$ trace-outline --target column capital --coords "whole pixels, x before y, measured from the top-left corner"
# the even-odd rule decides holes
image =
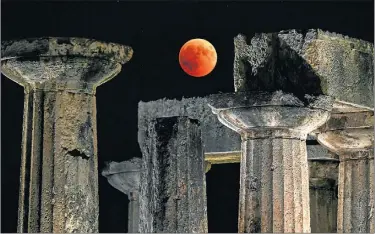
[[[133,158],[129,160],[121,162],[109,162],[102,172],[102,176],[106,177],[109,183],[115,188],[122,192],[128,196],[129,200],[133,200],[138,196],[140,188],[140,176],[142,169],[142,158]]]
[[[106,43],[94,40],[81,38],[59,38],[47,37],[45,38],[36,38],[13,41],[7,41],[2,44],[1,50],[2,54],[1,65],[2,71],[8,78],[25,87],[26,92],[30,89],[38,89],[48,91],[67,91],[77,93],[95,93],[96,87],[116,76],[121,70],[121,66],[131,59],[133,52],[131,47],[121,45],[113,43]]]
[[[293,95],[279,91],[271,93],[263,92],[243,92],[211,95],[209,99],[209,105],[212,109],[213,113],[217,114],[219,121],[226,126],[239,133],[244,138],[291,138],[306,139],[307,134],[323,124],[328,120],[332,106],[332,99],[325,95],[313,97],[306,94],[304,102]]]
[[[331,151],[339,155],[344,155],[360,151],[367,151],[372,149],[374,144],[374,139],[373,118],[374,112],[369,110],[369,111],[358,112],[338,113],[332,113],[330,120],[325,123],[319,130],[320,132],[318,135],[317,139],[320,144],[327,148]]]

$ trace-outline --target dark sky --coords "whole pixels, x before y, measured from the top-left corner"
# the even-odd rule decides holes
[[[271,32],[286,29],[299,29],[320,28],[373,42],[374,28],[374,8],[373,1],[363,2],[268,2],[190,2],[112,2],[108,1],[96,2],[3,2],[1,6],[1,32],[2,40],[41,36],[84,37],[130,45],[134,50],[134,55],[130,62],[123,66],[123,71],[114,79],[97,89],[97,114],[98,124],[99,170],[101,171],[105,161],[121,161],[141,156],[137,140],[137,105],[140,100],[147,101],[163,98],[175,98],[201,96],[213,93],[234,91],[233,84],[233,37],[240,33],[244,33],[250,37],[257,32]],[[16,232],[19,174],[23,105],[23,88],[1,75],[1,122],[2,126],[1,157],[2,232]],[[215,165],[207,175],[208,211],[209,232],[237,232],[237,217],[239,178],[239,165]],[[201,79],[192,78],[182,71],[178,63],[178,53],[181,46],[191,38],[205,38],[215,46],[218,56],[217,66],[211,74]],[[127,228],[127,197],[109,185],[105,179],[99,176],[100,206],[100,232],[125,232]]]

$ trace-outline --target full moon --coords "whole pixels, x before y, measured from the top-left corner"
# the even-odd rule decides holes
[[[217,61],[217,55],[216,51],[214,47],[211,43],[206,40],[202,39],[192,39],[185,43],[181,48],[179,54],[179,62],[181,67],[185,72],[191,76],[196,77],[202,77],[208,75],[215,68]]]

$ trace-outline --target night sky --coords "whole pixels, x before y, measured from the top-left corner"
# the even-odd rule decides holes
[[[1,8],[1,39],[5,40],[29,37],[55,36],[68,37],[83,37],[129,45],[134,49],[134,56],[117,77],[97,88],[97,113],[99,170],[101,171],[106,161],[123,161],[135,157],[142,157],[137,141],[137,105],[140,100],[147,101],[163,98],[176,98],[200,96],[221,92],[233,92],[233,38],[239,33],[244,33],[250,37],[257,32],[272,32],[287,29],[301,29],[318,28],[373,42],[374,38],[374,8],[373,1],[333,2],[228,2],[222,1],[212,2],[148,2],[144,1],[132,2],[14,2],[2,0]],[[2,199],[1,232],[16,232],[17,215],[23,105],[23,88],[1,75],[1,122],[2,126],[1,151],[1,193]],[[231,165],[214,165],[207,175],[208,215],[209,232],[237,232],[237,217],[239,178],[239,164]],[[218,56],[217,66],[211,74],[199,79],[191,77],[184,73],[178,64],[178,55],[180,47],[191,38],[205,38],[215,46]],[[127,232],[127,196],[111,187],[103,177],[99,174],[100,212],[99,232]]]

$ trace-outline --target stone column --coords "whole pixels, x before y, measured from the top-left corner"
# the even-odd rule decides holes
[[[333,114],[330,121],[322,128],[323,133],[318,135],[318,141],[324,146],[333,152],[339,155],[340,162],[339,169],[338,206],[337,233],[374,233],[374,152],[373,154],[374,140],[373,117],[373,111],[369,112],[351,113],[343,113]]]
[[[102,175],[107,178],[108,182],[115,188],[127,195],[129,200],[128,209],[128,233],[139,233],[139,200],[140,178],[142,164],[142,160],[139,158],[134,158],[128,161],[124,161],[119,163],[115,162],[110,162],[106,168],[102,171]]]
[[[144,166],[145,166],[142,176],[140,204],[140,233],[154,232],[185,233],[189,232],[198,233],[207,233],[207,215],[205,181],[204,159],[203,155],[201,133],[199,122],[185,117],[170,117],[168,118],[158,118],[150,122],[148,126],[147,139],[139,142],[146,142],[143,153]]]
[[[46,233],[55,232],[69,233],[78,232],[85,233],[98,232],[98,186],[95,90],[97,86],[111,79],[121,71],[121,65],[128,61],[132,55],[132,48],[110,43],[105,43],[88,39],[72,38],[40,38],[6,42],[2,44],[2,53],[1,66],[3,74],[24,87],[25,93],[20,186],[18,232],[42,232]]]
[[[324,123],[328,119],[331,106],[330,97],[322,96],[315,98],[310,97],[305,100],[307,105],[294,96],[279,91],[274,93],[242,93],[213,95],[210,104],[214,112],[222,123],[240,134],[242,138],[242,147],[240,180],[239,217],[239,233],[248,232],[310,232],[309,185],[308,167],[305,141],[307,134]]]
[[[337,229],[337,194],[338,170],[339,162],[335,154],[331,154],[324,151],[325,149],[319,145],[308,145],[308,148],[317,148],[318,150],[312,151],[315,153],[314,158],[310,158],[308,162],[309,164],[309,173],[310,201],[311,233],[336,233]],[[324,153],[323,157],[317,157],[320,153]],[[319,150],[323,152],[318,151]]]

